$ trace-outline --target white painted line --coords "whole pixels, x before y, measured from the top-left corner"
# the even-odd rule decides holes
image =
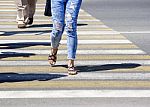
[[[6,4],[2,3],[0,5],[0,9],[4,9],[3,8],[7,10],[10,9],[11,9],[15,10],[16,8],[15,2],[13,3],[9,4],[11,3]],[[45,7],[45,5],[38,5],[37,4],[36,9],[44,9]],[[14,5],[13,6],[13,4],[14,4]]]
[[[106,70],[104,71],[108,71],[107,73],[95,72],[88,72],[88,74],[85,70],[85,72],[83,71],[78,73],[78,75],[70,76],[59,78],[55,79],[58,80],[150,80],[150,73],[109,73],[109,71],[110,70]],[[119,68],[122,69],[127,69],[125,68]],[[102,71],[101,69],[98,71]],[[64,75],[66,74],[61,74]]]
[[[14,9],[9,10],[11,9],[8,10],[0,9],[0,12],[16,12],[18,10],[12,10]],[[44,12],[44,10],[41,10],[37,9],[36,12]]]
[[[83,19],[78,19],[78,22],[101,22],[99,20],[95,19],[85,19],[81,20]],[[52,19],[46,20],[48,19],[40,19],[42,20],[38,19],[33,20],[36,22],[45,22],[49,23],[51,20]],[[14,19],[0,19],[1,22],[16,22],[16,20]]]
[[[88,55],[95,54],[99,55],[103,54],[101,55],[106,54],[106,55],[115,54],[125,54],[123,55],[127,54],[126,55],[130,54],[134,55],[139,54],[144,54],[146,53],[141,50],[135,50],[137,49],[133,50],[94,50],[90,49],[92,50],[77,50],[77,54]],[[4,50],[0,50],[0,55],[4,53],[5,53],[9,54],[9,52],[11,56],[11,54],[20,53],[26,53],[41,54],[48,54],[49,52],[49,50],[26,50],[12,49],[2,49]],[[67,54],[67,50],[60,50],[59,49],[58,54]]]
[[[15,6],[15,4],[9,3],[5,4],[7,3],[1,3],[0,6]]]
[[[133,43],[128,40],[78,40],[78,44],[130,44]],[[13,43],[22,43],[27,44],[25,43],[30,44],[43,43],[43,44],[46,43],[50,43],[50,40],[0,40],[0,44]],[[67,40],[61,40],[60,44],[67,44]]]
[[[12,29],[16,28],[14,29],[18,28],[17,25],[0,25],[0,29],[6,30],[5,29],[7,30],[8,29]]]
[[[11,10],[9,9],[7,10],[7,9],[0,9],[0,12],[16,12],[17,10],[16,9],[11,9]],[[44,12],[45,4],[44,5],[42,5],[43,6],[43,9],[37,9],[36,12]],[[83,13],[84,11],[82,10],[79,11]],[[9,4],[7,4],[9,6],[11,5],[12,6],[12,4],[9,5]],[[38,5],[38,6],[41,6],[41,4]],[[3,7],[5,4],[2,5]],[[42,8],[42,7],[40,7],[40,8]],[[1,4],[0,4],[1,7]],[[39,7],[36,7],[39,8]],[[8,7],[9,8],[9,7]]]
[[[8,6],[6,5],[11,6],[9,5],[14,6],[15,6],[15,4],[9,3],[5,4],[7,3],[4,3],[0,4],[0,5],[5,6],[5,5]],[[45,6],[45,4],[35,4],[38,6]]]
[[[98,29],[98,27],[100,31],[102,29],[100,28],[105,28],[111,29],[109,28],[105,25],[90,25],[86,24],[88,25],[83,25],[82,27],[82,25],[77,27],[80,28],[78,29],[83,28],[87,28],[92,30],[93,31],[96,29],[94,28]],[[22,31],[24,31],[22,29],[18,29],[16,25],[0,25],[0,29],[5,29],[3,30],[8,29],[15,29],[16,32],[16,29]],[[40,31],[42,29],[49,29],[53,27],[50,27],[46,25],[41,27],[40,27]],[[30,29],[38,29],[39,30],[39,27],[32,27],[34,28],[31,27]],[[39,23],[38,26],[41,26],[40,25]],[[79,22],[78,24],[80,24]],[[49,25],[50,25],[50,24],[49,23]],[[83,29],[83,30],[84,30],[85,29]],[[106,30],[107,30],[108,29],[106,29]]]
[[[116,34],[121,34],[119,32],[115,31],[78,31],[78,34],[82,34],[80,35],[85,34],[87,35],[88,33],[89,35],[96,34],[111,34],[109,35],[113,34],[111,35]]]
[[[16,17],[16,14],[0,14],[0,16],[4,16],[4,17]],[[44,16],[43,14],[35,14],[36,16]],[[5,7],[0,7],[0,8],[5,8]],[[6,8],[7,8],[7,7]]]
[[[121,34],[119,32],[115,31],[77,31],[77,34],[80,35],[88,35],[86,34],[91,35],[108,35]],[[25,36],[30,35],[50,35],[50,31],[49,33],[46,33],[42,31],[37,31],[37,33],[31,33],[33,32],[28,33],[27,31],[21,32],[17,32],[16,30],[16,33],[14,32],[11,33],[10,31],[10,35],[18,36],[16,35],[20,36],[18,35],[22,36],[20,35],[27,35]],[[65,35],[68,33],[64,32]],[[9,33],[8,31],[7,35]]]
[[[150,90],[41,90],[39,91],[35,90],[33,91],[0,91],[0,98],[93,98],[97,97],[95,98],[106,97],[116,97],[114,98],[121,97],[134,97],[138,98],[145,97],[150,97]]]
[[[12,7],[8,6],[4,6],[2,7],[1,5],[0,10],[2,9],[2,10],[6,9],[4,10],[13,9],[15,10],[17,8],[14,6],[15,7],[11,6]],[[36,9],[36,10],[39,9],[44,9],[42,5],[42,7],[37,6]]]
[[[10,3],[14,3],[14,1],[0,1],[0,3],[8,3],[6,2]]]
[[[146,65],[150,65],[150,60],[102,60],[98,61],[76,61],[76,64],[79,65],[101,65],[114,64],[135,64]],[[63,62],[64,61],[60,62],[63,63]]]
[[[16,14],[0,14],[0,16],[9,17],[9,16],[14,17],[16,17]],[[92,16],[89,14],[81,14],[83,13],[79,14],[79,16],[85,17],[83,16],[87,17],[85,16],[90,17]],[[42,14],[35,13],[35,18],[39,16],[41,16],[46,17]],[[8,8],[6,7],[0,7],[1,8]],[[38,8],[42,8],[44,7],[40,7]],[[9,6],[9,8],[10,8],[10,7]],[[12,6],[12,8],[13,8],[13,7]],[[15,7],[14,6],[14,8],[15,8]]]
[[[99,28],[100,30],[101,28],[107,28],[112,29],[105,25],[100,25],[100,24],[97,24],[97,25],[96,24],[95,25],[93,24],[92,26],[91,24],[87,24],[88,25],[78,26],[78,28],[82,27],[82,28],[85,28],[88,27],[90,29],[91,28],[91,29],[94,29],[94,28]],[[80,24],[80,23],[77,23]],[[81,24],[82,24],[82,23]],[[92,27],[92,28],[91,28]]]
[[[130,31],[132,32],[128,31],[130,32],[121,32],[119,33],[130,34],[144,34],[142,33],[149,34],[150,32],[150,31]]]
[[[78,66],[94,66],[94,65],[98,66],[112,64],[135,64],[146,65],[150,65],[150,60],[107,60],[91,61],[83,60],[85,61],[77,61],[79,60],[75,61],[75,65]],[[32,66],[36,65],[36,66],[40,65],[38,66],[47,66],[49,65],[48,61],[0,61],[0,66],[8,66],[6,65],[11,66]],[[66,61],[57,61],[56,65],[66,65]]]

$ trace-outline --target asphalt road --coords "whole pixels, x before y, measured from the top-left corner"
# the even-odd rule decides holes
[[[141,48],[143,50],[149,54],[150,54],[149,43],[150,39],[149,38],[150,18],[149,20],[150,12],[150,1],[148,0],[84,0],[83,3],[82,8],[88,12],[95,17],[99,19],[103,22],[108,26],[119,32],[120,32],[135,44]],[[72,98],[68,99],[66,98],[62,99],[56,98],[52,99],[44,98],[43,99],[39,98],[40,99],[0,99],[0,107],[52,107],[134,107],[132,106],[141,107],[149,107],[150,103],[149,101],[150,99],[148,98]]]
[[[82,7],[84,9],[95,17],[103,22],[108,26],[113,29],[120,32],[125,36],[131,41],[138,46],[143,50],[149,54],[150,54],[150,36],[149,38],[150,30],[150,0],[84,0]]]
[[[36,107],[34,106],[39,107],[134,107],[132,106],[141,107],[149,107],[150,103],[150,101],[149,103],[150,98],[79,98],[81,99],[77,98],[69,99],[65,98],[67,99],[0,99],[0,103],[1,107]]]

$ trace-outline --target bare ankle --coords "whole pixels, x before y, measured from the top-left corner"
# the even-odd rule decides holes
[[[58,48],[51,48],[51,53],[52,55],[56,55],[58,50]]]
[[[74,60],[68,60],[68,66],[70,67],[74,67]]]

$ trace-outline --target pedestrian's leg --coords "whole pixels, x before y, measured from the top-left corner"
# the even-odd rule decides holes
[[[27,18],[27,14],[28,8],[27,4],[28,4],[27,0],[16,0],[17,12],[17,19],[16,20],[18,24],[18,28],[25,28],[26,27],[26,23],[25,23]]]
[[[48,59],[49,59],[49,62],[52,66],[54,61],[55,63],[57,58],[56,56],[59,45],[63,31],[64,31],[64,20],[65,16],[64,11],[64,0],[53,0],[51,1],[52,5],[52,15],[53,25],[53,29],[50,35],[51,35],[51,54]]]
[[[67,40],[68,56],[69,61],[68,62],[68,73],[73,75],[74,74],[78,73],[74,70],[74,61],[76,57],[77,43],[77,21],[78,15],[82,0],[68,0],[66,7],[66,24]]]
[[[32,24],[33,22],[33,17],[35,13],[36,8],[36,4],[37,0],[28,0],[29,9],[28,16],[29,17],[28,24]]]

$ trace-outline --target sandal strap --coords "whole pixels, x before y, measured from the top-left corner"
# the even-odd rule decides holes
[[[58,49],[51,48],[51,54],[49,54],[48,59],[51,66],[55,65],[57,58],[57,53]]]
[[[69,72],[70,71],[74,71],[76,69],[73,67],[68,67]]]
[[[57,54],[58,49],[52,48],[51,49],[51,55],[52,55],[56,56]]]
[[[77,73],[77,72],[74,67],[68,67],[68,74],[71,75],[76,75]]]
[[[57,57],[54,55],[49,55],[48,58],[48,60],[51,60],[56,61]]]

